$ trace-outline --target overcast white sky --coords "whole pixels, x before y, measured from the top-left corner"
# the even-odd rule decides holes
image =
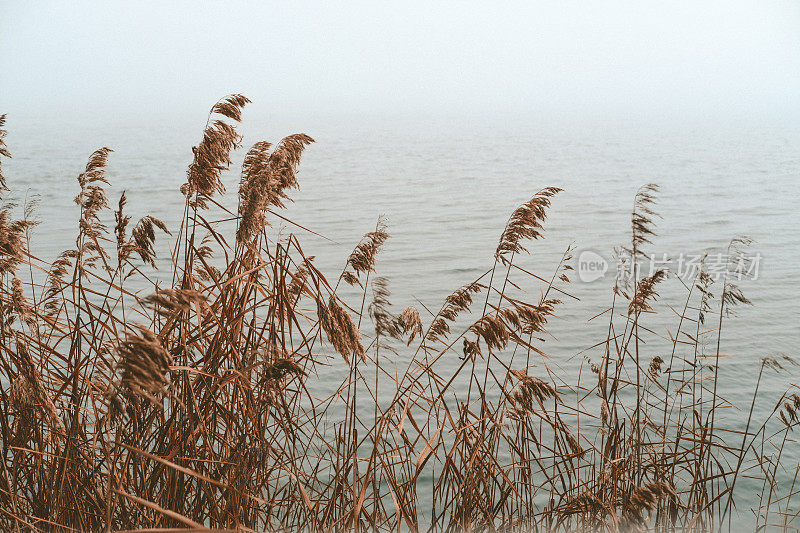
[[[0,112],[133,112],[144,107],[188,111],[206,108],[221,95],[240,91],[262,105],[297,113],[446,113],[609,112],[635,110],[682,114],[694,112],[800,114],[800,1],[676,1],[422,2],[403,1],[392,6],[383,2],[108,2],[43,2],[0,0]]]

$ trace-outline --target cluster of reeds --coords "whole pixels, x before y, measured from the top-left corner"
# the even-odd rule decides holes
[[[548,275],[536,275],[514,262],[541,235],[550,202],[560,189],[545,188],[514,212],[500,235],[491,270],[452,293],[438,309],[392,309],[387,279],[378,275],[380,250],[389,236],[382,220],[354,249],[336,283],[330,283],[304,252],[295,233],[272,240],[268,231],[296,185],[299,160],[312,138],[294,134],[274,145],[260,141],[246,155],[239,182],[238,211],[227,210],[219,199],[232,154],[241,141],[236,129],[248,99],[235,94],[215,103],[181,190],[185,197],[184,217],[172,238],[172,285],[163,288],[146,275],[156,265],[155,239],[170,234],[163,223],[145,215],[132,228],[123,193],[112,216],[105,190],[109,148],[94,152],[79,177],[77,241],[49,264],[29,253],[30,216],[16,220],[8,203],[0,211],[0,525],[3,530],[150,530],[158,528],[217,528],[239,530],[338,530],[701,531],[734,528],[744,519],[753,526],[797,530],[793,498],[798,465],[787,464],[783,454],[800,419],[800,395],[788,390],[764,421],[753,416],[763,374],[791,367],[791,359],[763,359],[747,418],[724,416],[734,408],[718,392],[721,335],[725,314],[747,300],[728,276],[719,287],[703,268],[687,289],[672,335],[670,353],[647,353],[648,321],[666,272],[634,276],[631,285],[614,287],[611,306],[592,320],[608,320],[607,335],[592,347],[583,373],[573,378],[557,371],[545,348],[547,323],[570,296],[571,247]],[[649,185],[635,197],[630,252],[635,261],[652,236],[656,186]],[[348,303],[337,293],[341,281],[362,291],[360,299]],[[315,381],[342,379],[331,395],[315,394]],[[217,219],[236,219],[233,238],[219,233]],[[761,490],[759,502],[736,490],[744,483]],[[392,373],[386,357],[406,368]],[[0,130],[0,157],[9,155]]]

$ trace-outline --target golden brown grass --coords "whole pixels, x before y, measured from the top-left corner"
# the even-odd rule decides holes
[[[647,325],[664,271],[614,287],[611,306],[593,320],[608,320],[607,335],[593,347],[598,357],[575,379],[556,372],[543,347],[547,323],[569,296],[571,248],[547,276],[530,273],[513,262],[542,233],[550,202],[560,189],[544,188],[514,212],[500,235],[492,269],[449,295],[438,310],[408,308],[394,314],[387,279],[377,276],[379,251],[389,237],[383,220],[356,245],[336,283],[331,284],[305,253],[296,235],[271,241],[267,230],[297,184],[297,167],[311,137],[293,134],[274,145],[260,141],[246,154],[239,184],[237,212],[228,212],[217,199],[225,190],[222,179],[241,140],[235,128],[249,99],[234,94],[214,104],[182,188],[186,211],[173,237],[171,287],[158,287],[145,273],[156,265],[155,238],[170,234],[162,222],[146,215],[131,229],[124,193],[114,213],[113,233],[102,222],[111,215],[104,187],[110,148],[96,150],[78,178],[80,217],[75,245],[47,264],[28,253],[29,219],[13,220],[11,208],[0,208],[0,527],[4,530],[131,530],[205,527],[241,530],[340,530],[699,531],[727,529],[743,516],[758,526],[797,531],[794,488],[778,481],[798,472],[782,455],[800,418],[800,396],[788,390],[765,421],[753,416],[763,373],[789,368],[790,360],[763,360],[744,430],[717,413],[731,405],[717,394],[719,344],[725,314],[748,299],[727,278],[718,290],[704,269],[687,289],[668,353],[646,354]],[[638,257],[654,232],[656,187],[648,184],[635,196],[630,253]],[[312,392],[315,380],[336,378],[330,362],[338,356],[346,363],[340,387],[326,397]],[[750,515],[733,495],[744,480],[761,483],[761,495]],[[234,236],[220,234],[212,220],[219,213],[238,220]],[[362,291],[359,300],[347,304],[337,292],[341,280]],[[388,371],[386,356],[408,365],[398,376]],[[4,117],[0,119],[0,156],[10,157],[4,142]],[[151,287],[145,298],[133,288]],[[717,327],[704,324],[713,315]]]

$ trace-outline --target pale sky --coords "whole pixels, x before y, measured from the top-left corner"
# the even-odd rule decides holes
[[[0,0],[0,112],[136,113],[140,108],[185,111],[205,109],[221,95],[237,91],[266,106],[296,113],[457,114],[648,111],[659,113],[757,113],[800,115],[800,1],[663,1],[399,2],[250,2],[96,1],[43,2]]]

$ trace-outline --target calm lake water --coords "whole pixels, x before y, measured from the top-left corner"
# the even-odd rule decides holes
[[[757,278],[741,280],[741,288],[753,303],[725,322],[721,352],[725,353],[723,391],[740,409],[751,396],[760,359],[765,356],[796,355],[800,340],[800,243],[798,237],[800,189],[800,124],[788,121],[657,123],[616,120],[540,124],[537,120],[364,120],[244,118],[245,147],[261,139],[276,141],[288,133],[306,132],[316,139],[302,160],[299,190],[285,216],[326,236],[329,241],[296,229],[304,238],[306,254],[316,255],[318,268],[335,280],[348,254],[362,234],[373,229],[378,215],[387,215],[392,235],[378,261],[378,272],[389,279],[396,308],[419,302],[436,309],[445,296],[490,268],[498,237],[511,211],[545,185],[565,189],[554,200],[546,226],[546,239],[530,244],[531,255],[519,258],[519,264],[548,278],[566,246],[574,242],[576,261],[581,251],[591,250],[611,263],[607,275],[590,283],[574,278],[568,290],[579,300],[567,299],[550,326],[551,335],[544,348],[552,357],[552,364],[570,373],[600,352],[583,351],[606,337],[607,321],[587,321],[610,306],[614,269],[611,250],[629,241],[630,212],[636,188],[651,181],[659,184],[657,237],[647,251],[674,259],[724,252],[730,238],[744,233],[755,241],[749,252],[758,259]],[[91,151],[101,146],[113,147],[109,169],[111,202],[126,188],[132,215],[152,214],[177,229],[184,201],[178,190],[206,117],[151,120],[113,117],[90,124],[47,116],[10,118],[8,144],[15,158],[3,167],[19,201],[27,194],[41,197],[33,252],[50,259],[74,242],[77,209],[72,201],[78,190],[76,178]],[[653,353],[667,349],[669,335],[678,325],[672,308],[682,309],[684,288],[675,277],[664,284],[651,324]],[[797,382],[798,368],[787,374],[767,376],[758,415],[765,416],[788,383]],[[228,205],[235,205],[237,172],[227,175]],[[530,284],[531,298],[538,298],[539,285]]]

